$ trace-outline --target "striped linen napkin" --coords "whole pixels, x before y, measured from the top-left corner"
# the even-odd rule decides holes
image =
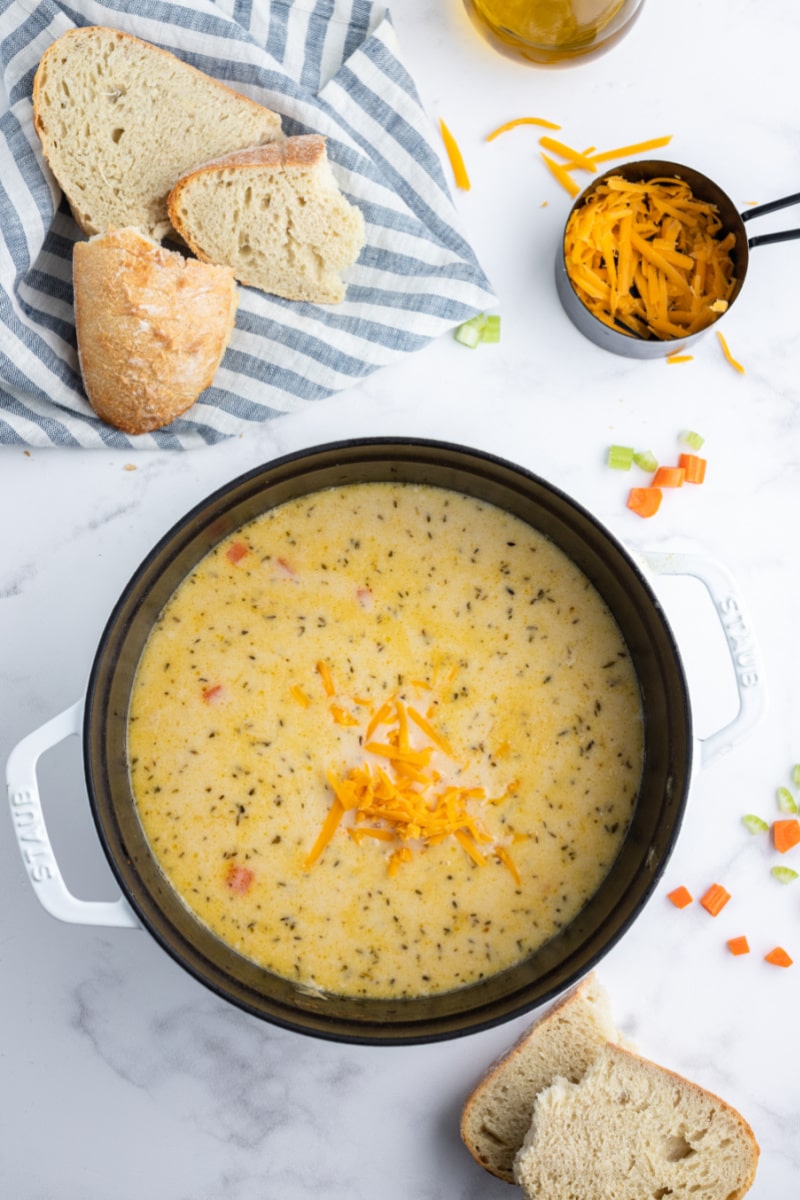
[[[387,9],[367,0],[195,0],[186,5],[157,0],[0,0],[0,374],[0,443],[17,445],[189,449],[245,432],[254,424],[301,408],[344,389],[495,303],[492,289],[461,229],[440,161],[440,144],[403,62]],[[365,214],[367,241],[356,265],[347,274],[347,299],[333,307],[290,302],[242,287],[235,331],[213,385],[188,412],[164,429],[133,438],[98,420],[86,399],[79,372],[72,304],[72,249],[81,234],[43,159],[33,124],[32,82],[40,57],[51,42],[75,25],[107,25],[153,42],[280,114],[286,135],[317,131],[327,137],[328,155],[342,192]]]

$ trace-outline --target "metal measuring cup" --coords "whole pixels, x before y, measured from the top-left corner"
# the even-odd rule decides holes
[[[754,207],[741,213],[723,190],[705,175],[684,165],[658,160],[642,160],[615,167],[598,176],[576,199],[571,209],[556,255],[556,284],[558,295],[567,314],[579,331],[600,347],[623,356],[641,359],[665,357],[685,350],[717,324],[719,319],[704,329],[679,339],[644,339],[622,329],[609,327],[587,308],[573,286],[567,268],[565,250],[566,229],[573,212],[582,206],[598,187],[611,176],[620,176],[632,182],[647,182],[655,178],[677,178],[687,183],[696,198],[716,206],[722,224],[721,237],[732,231],[735,236],[735,247],[732,253],[735,275],[735,284],[728,302],[728,311],[740,293],[746,277],[749,261],[749,249],[757,246],[800,238],[800,228],[765,234],[748,239],[745,222],[800,202],[800,192]]]

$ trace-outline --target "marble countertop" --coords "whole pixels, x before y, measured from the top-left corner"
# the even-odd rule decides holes
[[[742,828],[744,812],[777,817],[775,794],[800,758],[797,518],[800,514],[800,312],[796,284],[800,243],[755,249],[744,289],[721,327],[745,374],[728,365],[713,334],[698,342],[689,363],[639,362],[600,351],[572,327],[555,298],[553,258],[570,200],[545,171],[529,129],[486,143],[488,130],[517,115],[540,115],[560,123],[565,142],[614,147],[669,132],[669,157],[710,174],[742,208],[797,191],[800,173],[793,4],[790,0],[649,3],[630,37],[605,57],[565,70],[534,68],[498,55],[479,39],[457,0],[396,0],[393,19],[426,108],[452,128],[468,162],[473,188],[455,195],[463,226],[497,291],[502,342],[468,351],[448,336],[336,397],[210,449],[181,454],[3,448],[0,453],[3,553],[0,565],[0,750],[4,759],[21,738],[81,697],[104,622],[135,567],[166,529],[217,486],[281,454],[339,438],[394,434],[454,440],[511,459],[559,486],[591,511],[632,551],[686,552],[725,564],[747,617],[747,658],[767,715],[693,776],[686,820],[663,881],[635,925],[598,966],[619,1026],[647,1055],[722,1095],[751,1122],[762,1149],[752,1200],[776,1200],[797,1193],[800,1066],[794,1044],[800,989],[800,883],[783,887],[769,875],[778,855]],[[476,1166],[458,1139],[460,1105],[482,1070],[529,1024],[530,1016],[450,1043],[372,1049],[305,1038],[252,1019],[193,981],[145,932],[65,925],[46,914],[37,901],[6,816],[0,824],[0,1191],[13,1200],[220,1200],[328,1200],[508,1197],[514,1192]],[[657,578],[654,585],[682,647],[699,739],[730,723],[739,705],[730,650],[744,650],[710,592],[689,576]],[[89,815],[76,737],[45,754],[39,772],[46,818],[69,887],[83,899],[110,900],[117,894]],[[703,433],[709,466],[705,486],[668,495],[657,518],[644,522],[624,507],[632,478],[604,465],[609,443],[632,444],[668,462],[687,427]],[[698,897],[712,881],[726,885],[733,899],[715,920],[696,904],[680,913],[665,899],[668,889],[683,883]],[[759,231],[800,225],[800,214],[789,211],[760,221]],[[786,971],[763,961],[777,943],[798,961]],[[726,938],[748,936],[751,954],[733,958]]]

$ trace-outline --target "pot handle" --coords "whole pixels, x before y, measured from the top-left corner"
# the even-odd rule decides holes
[[[82,699],[27,736],[14,747],[7,762],[6,777],[12,822],[24,864],[39,901],[52,916],[71,924],[140,928],[140,923],[124,897],[109,902],[81,900],[72,895],[65,884],[46,829],[36,774],[36,764],[40,755],[67,737],[81,733],[84,703]]]
[[[716,560],[700,555],[681,553],[640,552],[640,557],[653,574],[692,575],[704,584],[711,598],[724,633],[732,664],[739,700],[739,711],[729,723],[700,741],[701,760],[703,767],[729,750],[758,723],[766,708],[766,694],[759,654],[746,612],[734,580],[727,568]]]

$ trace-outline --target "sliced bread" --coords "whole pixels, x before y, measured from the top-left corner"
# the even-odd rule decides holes
[[[35,76],[33,88],[34,121],[46,160],[67,198],[77,222],[86,234],[95,234],[114,227],[137,226],[159,241],[170,232],[166,199],[173,184],[194,165],[233,150],[282,138],[280,117],[150,43],[107,27],[91,26],[70,30],[45,50]]]
[[[461,1137],[476,1161],[494,1175],[510,1183],[514,1182],[513,1164],[529,1129],[536,1096],[560,1075],[578,1081],[608,1041],[617,1039],[607,994],[592,973],[551,1008],[489,1069],[467,1100],[462,1111]]]
[[[85,389],[91,406],[102,420],[130,434],[141,434],[163,427],[189,408],[213,380],[233,328],[238,300],[236,284],[230,269],[204,264],[163,247],[134,228],[109,231],[74,246],[73,279],[78,352]]]
[[[752,1130],[739,1113],[715,1095],[669,1071],[618,1046],[608,1044],[578,1083],[558,1079],[536,1099],[531,1127],[515,1164],[515,1177],[528,1200],[664,1200],[741,1200],[755,1179],[759,1149]]]
[[[339,273],[354,263],[364,243],[364,223],[361,211],[342,196],[328,161],[324,136],[313,134],[287,138],[284,142],[241,151],[193,170],[177,183],[169,198],[170,221],[199,258],[232,267],[238,281],[286,299],[336,304],[345,297],[345,285]]]

